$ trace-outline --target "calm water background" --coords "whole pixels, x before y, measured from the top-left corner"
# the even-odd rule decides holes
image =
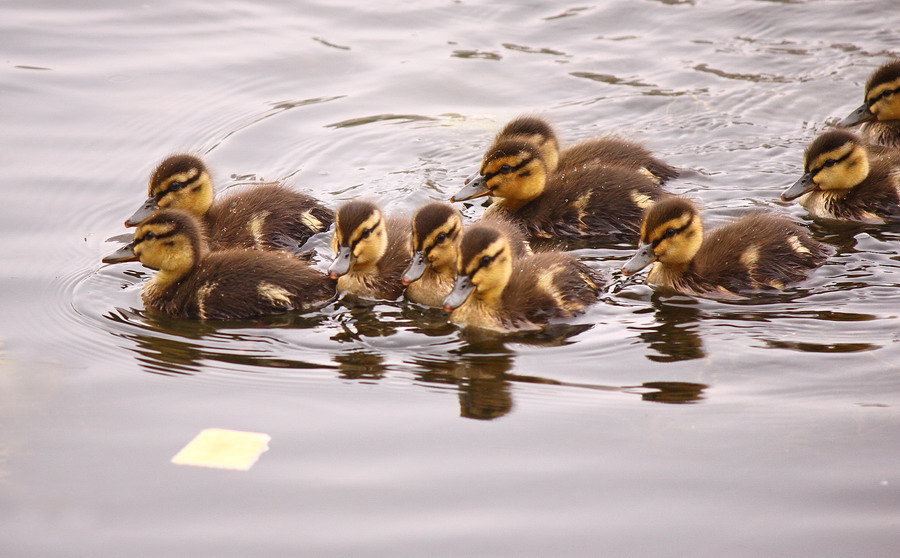
[[[364,2],[69,2],[43,0],[0,5],[0,195],[0,549],[4,556],[272,556],[894,556],[900,542],[898,333],[900,305],[900,228],[824,228],[776,196],[800,174],[802,151],[811,138],[858,105],[868,73],[900,50],[900,13],[894,0],[805,2],[620,0],[589,3],[468,1]],[[535,338],[475,339],[446,324],[442,314],[393,303],[332,305],[321,313],[215,326],[165,319],[145,313],[138,294],[147,272],[138,265],[101,266],[122,221],[143,198],[148,173],[165,154],[188,149],[206,155],[221,188],[256,179],[281,179],[332,204],[360,196],[376,199],[392,212],[410,212],[429,199],[446,199],[476,167],[491,135],[511,116],[534,111],[554,120],[566,141],[613,131],[642,141],[685,172],[670,188],[704,203],[708,225],[759,206],[803,218],[836,253],[811,279],[778,295],[729,304],[655,293],[639,283],[619,289],[585,315]],[[174,466],[170,457],[206,426],[267,432],[271,448],[248,474]],[[630,256],[629,246],[586,247],[577,253],[597,268],[614,270]]]

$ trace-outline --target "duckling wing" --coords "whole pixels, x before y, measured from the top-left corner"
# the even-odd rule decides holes
[[[809,272],[820,265],[828,255],[827,247],[810,237],[804,229],[789,219],[756,211],[735,222],[712,231],[705,239],[694,260],[693,267],[699,280],[709,291],[722,286],[732,292],[773,288],[782,290],[787,284],[805,279]]]

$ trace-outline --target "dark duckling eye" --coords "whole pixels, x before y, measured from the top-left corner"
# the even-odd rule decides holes
[[[512,171],[512,167],[510,165],[506,164],[502,166],[501,166],[498,172],[506,174]]]
[[[676,234],[677,234],[678,230],[674,228],[669,228],[668,227],[662,236],[663,239],[670,238]]]
[[[187,182],[174,181],[169,184],[168,191],[173,192],[178,191],[182,189],[187,186]]]
[[[361,235],[360,236],[360,240],[363,240],[369,237],[373,229],[365,229]]]
[[[142,241],[148,240],[155,239],[157,235],[153,232],[152,231],[148,231],[143,237],[141,240]]]
[[[438,234],[436,238],[435,239],[435,244],[439,244],[443,242],[447,239],[447,234],[443,232],[439,234]]]
[[[835,165],[839,161],[832,159],[830,159],[826,161],[823,166],[826,167],[831,167]]]
[[[481,259],[481,264],[479,264],[483,267],[488,265],[492,262],[493,258],[490,256],[485,255]]]

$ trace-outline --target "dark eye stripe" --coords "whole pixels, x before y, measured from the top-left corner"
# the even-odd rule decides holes
[[[830,159],[815,169],[810,171],[808,171],[812,174],[816,174],[826,167],[826,163],[833,159]],[[846,154],[838,159],[834,159],[835,163],[836,164],[847,159],[853,152],[852,150]]]
[[[673,228],[674,232],[668,235],[668,231],[662,236],[651,243],[652,248],[656,248],[664,239],[670,238],[685,231],[692,223],[694,218],[693,219],[693,215],[690,220],[686,224],[679,228],[674,229]]]
[[[382,223],[382,219],[379,219],[372,227],[363,230],[358,238],[350,244],[350,248],[353,249],[364,239],[362,235],[366,235],[367,230],[369,235],[377,229]]]
[[[149,240],[150,239],[161,239],[166,238],[172,236],[177,233],[175,229],[165,233],[156,233],[153,231],[149,231],[140,238],[135,240],[136,245],[149,239],[146,237],[150,236]]]
[[[452,239],[458,230],[458,226],[454,222],[454,224],[448,231],[444,232],[447,239]],[[437,235],[435,237],[435,242],[434,242],[424,250],[424,254],[427,256],[437,245],[441,243],[436,241]],[[420,244],[419,250],[422,250],[422,246]]]
[[[477,267],[469,273],[470,276],[475,274],[481,269],[487,265],[491,263],[504,253],[505,249],[506,248],[502,248],[492,256],[490,256],[491,260],[489,262],[485,263],[482,262],[483,257],[479,259],[479,263]]]
[[[529,157],[519,164],[515,166],[511,166],[511,169],[505,173],[499,171],[491,173],[483,174],[485,181],[488,181],[495,176],[502,174],[506,174],[514,172],[519,170],[529,163],[534,157]],[[503,166],[509,166],[508,164]]]
[[[158,201],[168,194],[185,188],[199,180],[203,173],[198,171],[192,178],[185,181],[174,181],[170,183],[167,189],[157,194],[154,198]]]
[[[900,88],[896,88],[894,89],[886,90],[884,91],[876,97],[872,99],[866,101],[866,104],[869,108],[876,103],[882,99],[890,95],[900,92]]]

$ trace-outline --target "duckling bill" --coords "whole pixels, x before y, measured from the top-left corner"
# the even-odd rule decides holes
[[[335,297],[335,282],[301,261],[283,252],[264,252],[247,249],[233,249],[211,252],[206,241],[202,225],[189,213],[179,210],[162,210],[153,214],[138,226],[132,242],[103,259],[103,263],[116,263],[135,260],[158,273],[143,286],[142,297],[147,307],[168,315],[182,318],[219,320],[245,318],[294,310],[309,310],[322,306]]]

